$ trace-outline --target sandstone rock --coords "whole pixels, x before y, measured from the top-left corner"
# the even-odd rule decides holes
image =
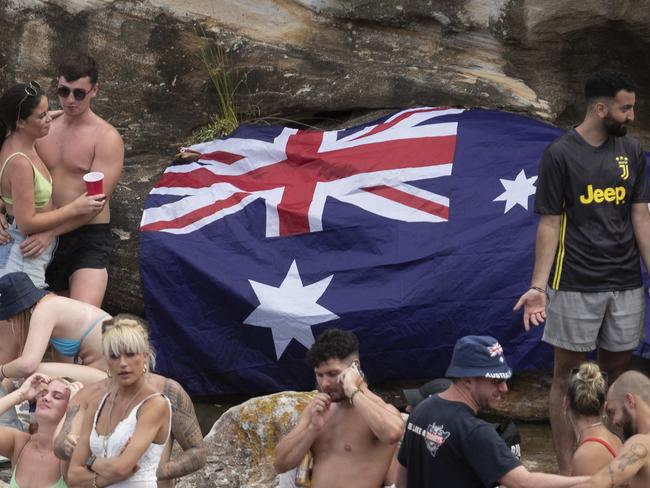
[[[275,447],[280,438],[287,434],[296,423],[301,411],[313,397],[313,393],[291,392],[284,392],[267,396],[254,398],[230,409],[219,418],[205,438],[208,451],[208,465],[201,471],[181,479],[176,486],[180,488],[209,487],[222,488],[269,488],[277,486],[276,475],[272,466]]]
[[[579,119],[584,109],[581,94],[585,76],[599,66],[622,68],[634,76],[639,85],[636,132],[644,142],[650,141],[650,112],[647,107],[650,73],[645,68],[649,35],[650,0],[612,2],[608,0],[376,0],[372,2],[354,0],[5,0],[0,4],[0,89],[17,81],[33,79],[50,86],[57,61],[72,48],[87,49],[97,58],[100,68],[100,91],[95,103],[96,111],[115,125],[124,137],[128,156],[125,174],[113,203],[118,243],[105,306],[111,311],[142,312],[137,265],[137,229],[144,196],[175,152],[174,146],[218,111],[217,97],[199,53],[218,45],[226,51],[234,81],[239,81],[238,104],[261,116],[276,115],[295,119],[327,117],[342,121],[353,111],[423,105],[457,105],[501,108],[569,126]]]

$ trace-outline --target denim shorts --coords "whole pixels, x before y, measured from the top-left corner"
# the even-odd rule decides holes
[[[546,311],[546,323],[542,340],[554,346],[571,351],[584,352],[593,350],[596,346],[611,352],[620,352],[635,349],[639,343],[643,329],[645,307],[644,292],[642,287],[630,290],[598,292],[558,291],[548,288],[549,296]]]
[[[15,221],[8,225],[7,230],[11,237],[11,241],[4,245],[0,245],[0,277],[13,272],[25,272],[30,278],[36,287],[40,289],[48,288],[45,279],[45,271],[52,258],[57,241],[55,237],[46,250],[38,256],[33,258],[28,257],[24,257],[20,249],[21,243],[25,241],[26,237],[17,229]]]

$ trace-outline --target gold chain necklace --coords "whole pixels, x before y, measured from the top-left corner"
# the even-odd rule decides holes
[[[142,390],[146,384],[146,378],[140,387],[133,395],[122,412],[122,416],[121,416],[116,424],[111,431],[107,435],[103,436],[103,457],[107,457],[108,445],[109,438],[112,436],[120,422],[124,417],[129,408],[137,396]],[[117,391],[113,397],[109,411],[108,420],[108,426],[112,425],[112,417],[113,409],[115,405],[117,395]]]

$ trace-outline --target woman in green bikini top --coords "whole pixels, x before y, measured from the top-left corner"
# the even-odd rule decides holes
[[[77,383],[71,383],[61,378],[51,380],[46,375],[36,374],[26,380],[20,388],[0,398],[0,414],[22,402],[36,400],[36,418],[38,426],[36,433],[31,434],[9,427],[0,427],[0,454],[12,460],[12,474],[9,486],[13,488],[50,487],[55,488],[66,488],[61,462],[54,454],[52,449],[54,435],[58,425],[66,411],[69,400],[82,386]]]
[[[9,231],[10,242],[5,235],[0,236],[0,276],[12,271],[26,271],[39,288],[45,287],[44,274],[49,259],[39,263],[34,272],[24,270],[24,261],[35,260],[45,252],[52,252],[55,244],[52,239],[33,241],[28,248],[10,251],[12,243],[20,245],[30,235],[49,231],[54,236],[70,231],[84,224],[103,209],[105,195],[88,196],[84,193],[67,205],[55,209],[52,202],[52,178],[47,168],[36,152],[35,147],[36,140],[48,134],[51,120],[48,110],[48,100],[37,82],[27,84],[17,84],[8,89],[0,98],[0,211],[5,210],[7,215],[0,217],[0,226]],[[11,232],[12,228],[16,231],[15,235]]]

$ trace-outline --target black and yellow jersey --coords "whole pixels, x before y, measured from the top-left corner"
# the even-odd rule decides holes
[[[638,251],[636,246],[631,219],[631,204],[650,201],[647,177],[647,162],[641,146],[634,138],[610,136],[601,147],[592,147],[575,130],[571,130],[548,146],[541,160],[535,200],[535,211],[539,214],[561,215],[560,240],[548,283],[553,289],[579,291],[610,291],[636,288],[642,285]]]

